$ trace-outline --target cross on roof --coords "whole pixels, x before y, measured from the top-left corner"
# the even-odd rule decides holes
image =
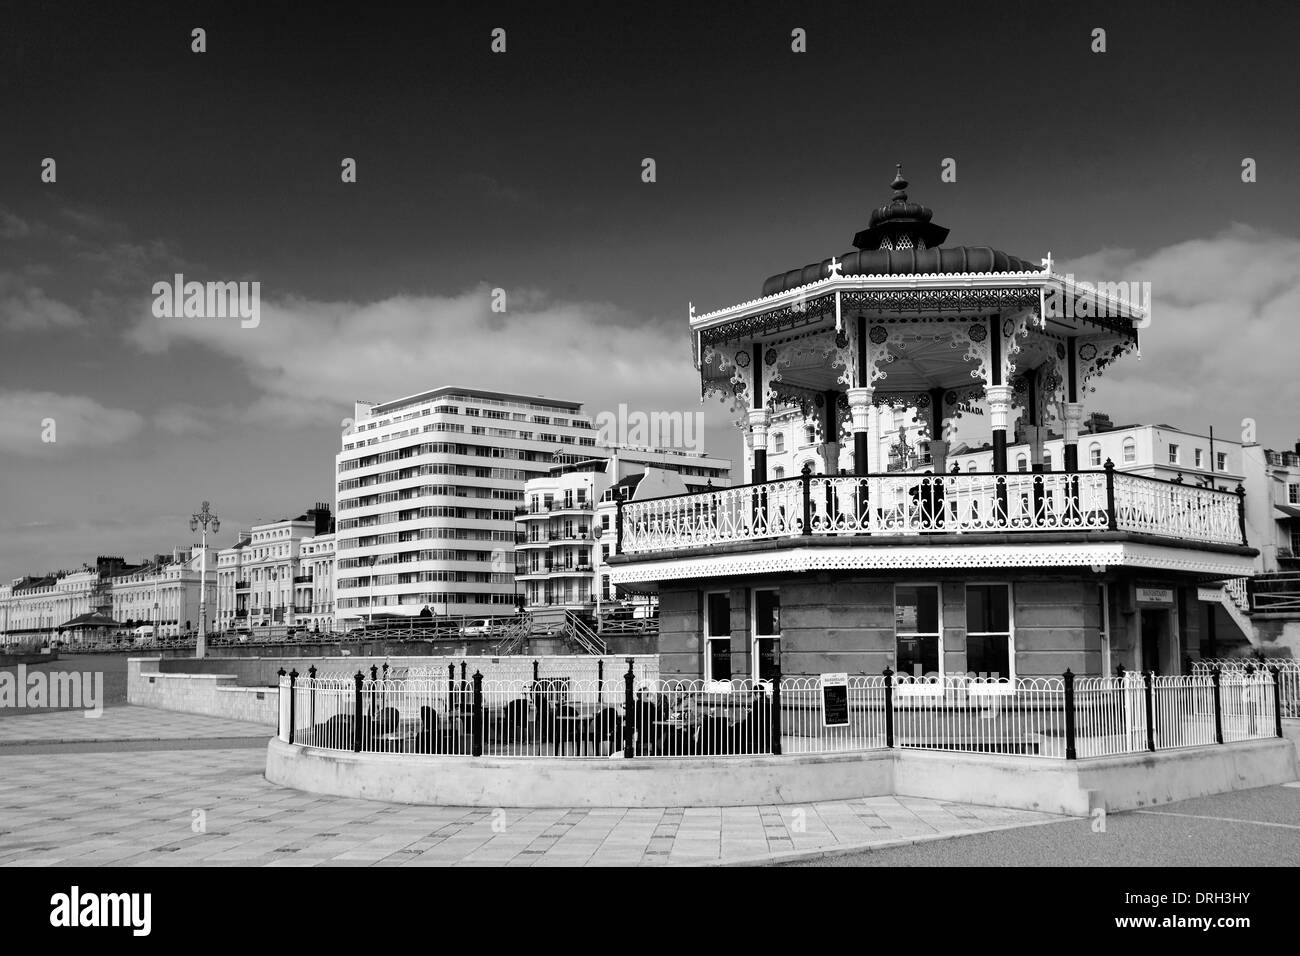
[[[837,258],[833,256],[828,266],[829,278],[837,278],[842,270],[842,263],[839,262]]]

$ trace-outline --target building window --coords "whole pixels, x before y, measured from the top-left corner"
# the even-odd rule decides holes
[[[1168,446],[1169,458],[1168,460],[1170,464],[1179,464],[1179,445],[1175,444],[1171,444]]]
[[[1288,502],[1291,504],[1300,504],[1300,484],[1294,483],[1288,484]]]
[[[1200,468],[1204,467],[1203,458],[1204,460],[1204,453],[1203,449],[1198,448],[1194,450],[1194,465],[1196,468]]]
[[[773,447],[772,449],[775,454],[780,454],[785,452],[785,446],[784,433],[778,432],[773,437]]]
[[[806,444],[811,445],[816,443],[816,431],[815,427],[810,425],[805,427]]]
[[[706,594],[705,621],[705,680],[730,680],[732,676],[731,660],[730,595],[724,592]]]
[[[754,626],[752,656],[754,664],[754,677],[758,680],[772,680],[779,674],[780,654],[780,596],[777,590],[755,590],[754,595]]]
[[[1217,464],[1217,470],[1222,471],[1226,471],[1227,462],[1226,459],[1226,453],[1220,452],[1216,454]]]
[[[774,474],[773,476],[775,480],[779,480],[784,478],[785,476],[784,468],[779,466],[774,469]]]
[[[1102,452],[1100,444],[1094,442],[1089,447],[1089,457],[1090,467],[1101,467],[1102,463]]]
[[[811,474],[816,474],[817,470],[816,463],[812,460],[805,461],[801,467],[802,470],[806,470]]]
[[[1050,472],[1052,471],[1052,457],[1051,452],[1045,451],[1043,461],[1045,471]]]
[[[976,462],[972,461],[968,463],[967,470],[968,473],[972,473],[976,472]]]
[[[896,669],[899,675],[916,678],[934,675],[942,676],[942,651],[939,590],[938,585],[898,585],[895,590]]]
[[[1023,453],[1017,456],[1017,471],[1022,472],[1028,472],[1028,465],[1027,458]]]
[[[1132,438],[1124,440],[1122,451],[1122,459],[1124,463],[1129,464],[1136,462],[1136,443]]]
[[[1010,586],[1005,584],[967,585],[966,592],[966,625],[967,669],[981,676],[1013,679],[1014,658]]]

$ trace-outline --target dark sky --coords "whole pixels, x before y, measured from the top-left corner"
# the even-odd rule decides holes
[[[1156,278],[1157,314],[1129,390],[1096,396],[1184,424],[1212,422],[1234,434],[1243,415],[1258,417],[1263,442],[1289,446],[1299,429],[1290,395],[1248,363],[1262,349],[1295,364],[1294,343],[1272,339],[1295,311],[1300,83],[1295,65],[1300,9],[1295,3],[679,4],[638,4],[49,3],[0,5],[0,327],[5,347],[0,392],[0,579],[106,550],[133,554],[183,543],[184,518],[203,496],[225,505],[228,529],[330,499],[339,421],[356,397],[383,399],[446,383],[525,389],[610,407],[697,409],[685,322],[688,300],[703,312],[756,296],[765,276],[847,250],[902,161],[914,198],[931,205],[955,244],[991,245],[1027,258],[1147,271],[1103,278]],[[151,283],[180,271],[193,278],[260,280],[269,322],[232,343],[146,326]],[[42,447],[30,419],[47,406],[88,430]],[[738,458],[739,444],[715,404],[707,407],[711,452]],[[506,287],[521,305],[504,325],[481,312],[482,289]],[[1225,312],[1220,273],[1248,284]],[[1187,368],[1232,338],[1240,354]],[[38,181],[44,156],[58,159],[58,183]],[[340,183],[341,158],[357,159],[358,183]],[[190,53],[190,29],[207,29],[207,53]],[[507,53],[489,53],[492,28],[507,29]],[[1259,182],[1241,183],[1242,157],[1258,161]],[[808,53],[790,52],[793,28],[807,30]],[[642,158],[656,159],[657,183],[640,182]],[[940,183],[940,162],[956,159],[957,182]],[[1107,53],[1090,52],[1093,28],[1106,29]],[[392,374],[388,353],[412,363]]]

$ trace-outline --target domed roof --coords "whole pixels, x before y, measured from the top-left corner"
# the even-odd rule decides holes
[[[855,251],[838,256],[839,275],[861,275],[1018,272],[1040,270],[1040,265],[986,246],[939,248],[948,236],[949,230],[932,222],[933,212],[929,207],[909,200],[906,191],[908,183],[903,177],[900,163],[891,187],[894,191],[889,203],[872,210],[868,227],[854,235]],[[762,294],[768,296],[830,276],[831,257],[798,269],[773,275],[764,282]]]

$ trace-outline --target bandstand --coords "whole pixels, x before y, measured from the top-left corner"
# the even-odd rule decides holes
[[[1077,448],[1084,398],[1105,369],[1134,352],[1147,317],[1135,305],[1053,272],[1050,257],[1036,263],[984,246],[949,246],[930,209],[909,199],[900,168],[889,200],[854,237],[852,250],[767,279],[757,299],[691,317],[690,331],[703,397],[718,396],[734,411],[752,471],[747,485],[619,505],[611,583],[659,595],[661,671],[716,680],[840,672],[945,678],[973,674],[1008,680],[1043,675],[1113,673],[1119,666],[1176,675],[1197,647],[1196,587],[1205,581],[1250,574],[1253,551],[1245,545],[1244,495],[1128,474],[1112,465],[1080,469]],[[889,471],[871,457],[868,424],[872,406],[911,409],[924,429],[929,456],[913,471]],[[772,414],[797,407],[818,441],[818,467],[775,481],[766,472],[767,435]],[[962,434],[976,432],[993,447],[991,473],[954,473],[945,467],[954,427],[963,417]],[[1007,471],[1008,430],[1016,420],[1034,449],[1031,472]],[[1065,461],[1045,465],[1041,444],[1051,431],[1064,435]]]

